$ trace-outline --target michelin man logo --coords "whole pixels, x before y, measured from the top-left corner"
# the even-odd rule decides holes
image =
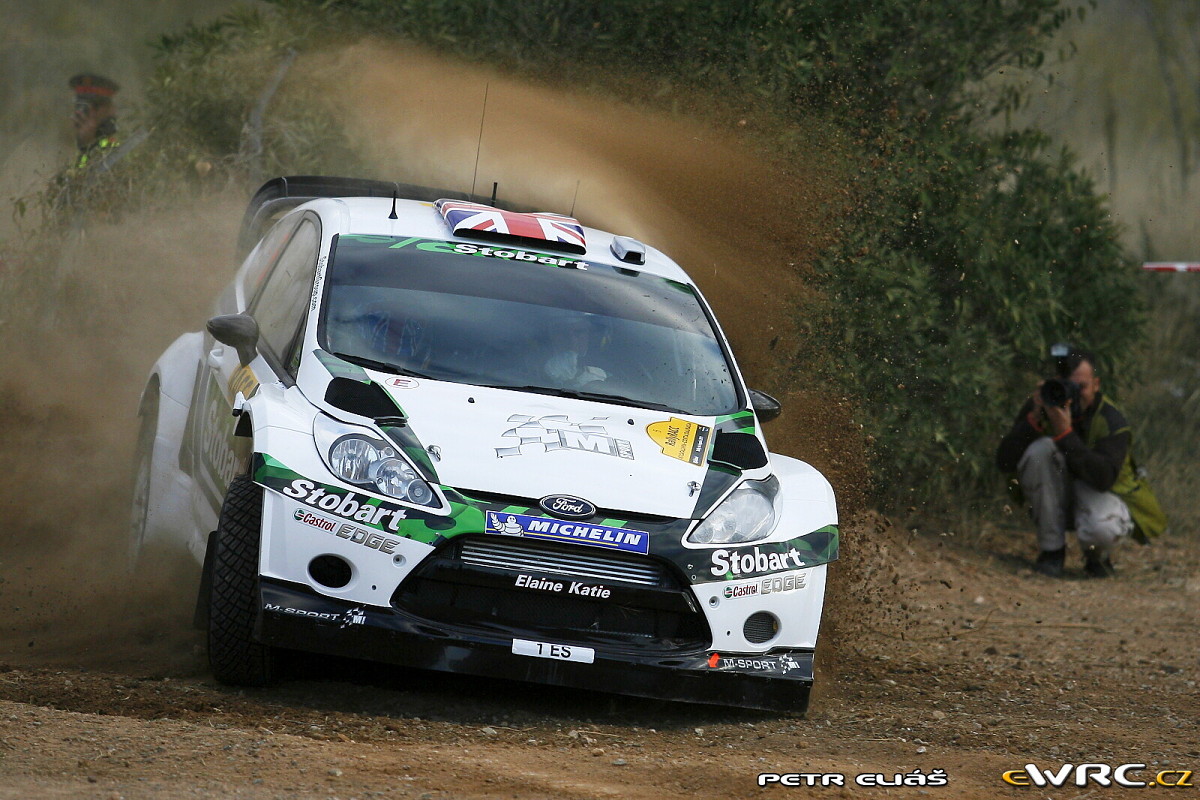
[[[566,450],[573,450],[598,453],[630,460],[634,460],[633,450],[630,442],[612,437],[601,423],[608,417],[595,417],[582,422],[573,422],[565,415],[550,415],[538,417],[517,414],[509,417],[507,421],[517,425],[501,435],[515,441],[515,445],[495,448],[497,457],[502,458],[540,452],[545,453]]]

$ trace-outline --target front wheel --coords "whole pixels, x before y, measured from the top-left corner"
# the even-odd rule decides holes
[[[259,559],[263,490],[246,476],[238,476],[230,485],[223,504],[214,538],[207,634],[209,663],[215,678],[224,683],[247,686],[265,686],[275,681],[275,653],[273,649],[254,640],[253,631],[259,603]]]

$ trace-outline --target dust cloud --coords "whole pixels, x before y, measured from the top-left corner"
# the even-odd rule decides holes
[[[313,64],[311,73],[343,88],[337,95],[361,153],[384,175],[408,175],[417,183],[471,190],[485,199],[497,183],[499,197],[559,213],[571,212],[586,224],[632,236],[658,247],[684,266],[697,281],[734,340],[735,351],[751,380],[768,380],[770,340],[788,333],[788,306],[771,300],[802,292],[801,273],[825,234],[832,179],[818,164],[783,166],[757,158],[731,132],[594,98],[526,84],[470,66],[449,64],[415,50],[365,43]]]
[[[781,396],[786,412],[766,432],[775,449],[811,461],[839,487],[863,485],[860,445],[846,405],[797,384],[781,368],[797,337],[791,302],[804,289],[802,276],[828,226],[836,182],[825,167],[769,163],[731,132],[593,97],[535,86],[411,50],[371,42],[298,61],[286,83],[325,80],[338,87],[343,123],[376,177],[469,191],[478,149],[477,190],[487,197],[495,180],[504,199],[579,216],[585,223],[635,236],[669,253],[696,277],[725,327],[750,384]],[[10,469],[0,493],[0,600],[12,612],[0,622],[0,660],[172,671],[202,670],[197,638],[186,627],[194,595],[183,581],[170,594],[136,591],[125,573],[130,477],[138,397],[151,364],[177,334],[201,328],[216,295],[233,274],[236,229],[250,188],[212,189],[163,210],[129,212],[118,218],[94,220],[63,242],[57,264],[47,272],[16,259],[3,265],[5,368],[0,376],[0,458]],[[489,92],[482,141],[479,137],[484,88]]]
[[[126,540],[137,401],[151,363],[178,333],[201,327],[217,291],[228,280],[240,203],[215,196],[165,212],[131,216],[119,222],[90,225],[63,243],[58,261],[48,268],[6,261],[5,368],[0,379],[0,463],[7,465],[5,485],[0,491],[0,600],[11,613],[0,624],[0,659],[17,657],[91,663],[122,663],[138,651],[127,639],[135,633],[148,644],[179,628],[188,600],[162,591],[130,591],[126,562]]]

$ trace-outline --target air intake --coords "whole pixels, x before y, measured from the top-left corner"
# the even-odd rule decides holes
[[[352,568],[348,562],[336,555],[322,555],[311,560],[308,569],[310,575],[315,582],[326,587],[336,589],[344,587],[349,583],[353,575]]]
[[[778,618],[767,612],[758,612],[748,617],[744,625],[743,633],[746,640],[757,645],[768,641],[776,636],[779,630]]]
[[[644,265],[646,261],[646,246],[633,238],[622,236],[615,236],[610,246],[611,251],[621,262],[637,265]]]

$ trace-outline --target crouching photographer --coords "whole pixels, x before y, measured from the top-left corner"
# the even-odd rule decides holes
[[[1132,432],[1124,414],[1101,392],[1096,361],[1091,353],[1065,350],[1055,351],[1057,376],[1041,382],[1026,401],[996,454],[999,469],[1012,474],[1035,523],[1040,551],[1033,569],[1050,577],[1062,577],[1066,550],[1066,531],[1073,529],[1082,549],[1086,576],[1104,579],[1113,575],[1111,555],[1115,545],[1129,535],[1144,545],[1166,528],[1166,518],[1146,481],[1140,477],[1132,457]]]

